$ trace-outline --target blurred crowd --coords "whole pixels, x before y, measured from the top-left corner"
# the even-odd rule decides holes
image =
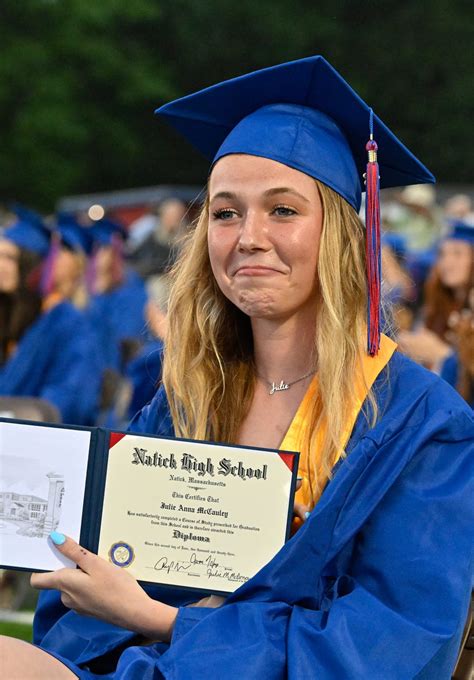
[[[165,336],[169,271],[179,250],[179,244],[189,228],[190,207],[172,197],[144,211],[140,218],[123,225],[112,212],[95,221],[86,212],[64,213],[44,217],[22,206],[3,206],[0,216],[0,411],[8,414],[8,398],[31,397],[45,400],[56,409],[58,423],[124,427],[132,415],[151,398],[160,380],[163,340]],[[392,196],[382,206],[382,259],[385,331],[397,340],[400,350],[447,380],[470,404],[474,406],[474,214],[470,196],[458,194],[439,204],[432,185],[411,186]]]
[[[174,259],[179,238],[186,230],[187,205],[177,199],[169,199],[144,213],[139,219],[126,226],[110,214],[94,222],[86,213],[62,213],[46,217],[19,205],[5,207],[1,213],[0,230],[0,412],[17,417],[14,397],[29,397],[44,400],[55,408],[56,421],[75,425],[123,427],[137,410],[153,396],[161,374],[162,340],[165,334],[168,270]]]

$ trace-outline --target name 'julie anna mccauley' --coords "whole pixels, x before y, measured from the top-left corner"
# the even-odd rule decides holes
[[[268,466],[265,464],[258,468],[250,467],[246,467],[242,461],[234,465],[230,459],[224,458],[219,461],[216,474],[226,476],[231,475],[240,478],[244,480],[253,478],[266,480]],[[178,469],[178,461],[173,453],[167,456],[154,451],[153,455],[149,455],[147,450],[142,448],[134,447],[132,454],[132,464],[150,467],[156,467],[175,470]],[[194,456],[184,452],[180,461],[180,469],[189,472],[195,473],[199,476],[203,476],[207,475],[214,476],[215,472],[215,467],[210,458],[207,458],[205,462],[199,460]]]

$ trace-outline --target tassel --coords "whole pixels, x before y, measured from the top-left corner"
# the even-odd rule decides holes
[[[96,275],[97,264],[96,263],[97,249],[94,249],[94,251],[89,258],[87,263],[85,275],[85,279],[86,289],[89,295],[93,295],[95,293]]]
[[[124,276],[124,266],[123,243],[123,239],[117,234],[113,234],[112,237],[111,242],[113,253],[112,278],[114,288],[122,283]]]
[[[51,245],[47,256],[42,268],[40,287],[41,293],[43,297],[46,297],[52,293],[54,285],[54,270],[60,247],[60,240],[57,234],[52,235]]]
[[[379,168],[377,160],[377,153],[378,147],[373,135],[373,112],[370,108],[370,138],[366,145],[368,156],[365,179],[366,187],[366,214],[365,218],[366,228],[366,255],[368,298],[367,325],[367,351],[370,356],[377,355],[380,345],[380,308],[381,286],[381,258],[380,235]]]

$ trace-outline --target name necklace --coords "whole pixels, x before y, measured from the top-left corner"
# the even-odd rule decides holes
[[[293,381],[289,382],[282,380],[278,383],[268,381],[266,378],[257,373],[257,376],[267,383],[269,387],[269,394],[272,395],[278,392],[287,390],[293,385],[299,382],[312,375],[317,371],[314,368],[313,370]]]

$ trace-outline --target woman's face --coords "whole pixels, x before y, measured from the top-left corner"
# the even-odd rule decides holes
[[[75,283],[79,280],[82,272],[81,259],[79,255],[67,248],[61,247],[54,262],[54,269],[53,276],[55,285],[61,286],[62,284]]]
[[[211,173],[209,185],[210,204],[209,209],[208,244],[211,266],[217,282],[224,295],[246,314],[253,318],[269,318],[283,320],[303,310],[314,310],[316,303],[318,254],[323,218],[322,204],[315,181],[303,173],[269,159],[249,155],[240,154],[225,156],[218,161]]]
[[[9,293],[16,291],[19,285],[19,262],[20,252],[18,247],[13,243],[6,239],[0,239],[0,292]]]
[[[473,257],[473,248],[468,242],[457,239],[447,239],[441,244],[437,261],[437,267],[441,282],[446,286],[454,289],[464,287],[473,283],[469,280],[472,275]]]

